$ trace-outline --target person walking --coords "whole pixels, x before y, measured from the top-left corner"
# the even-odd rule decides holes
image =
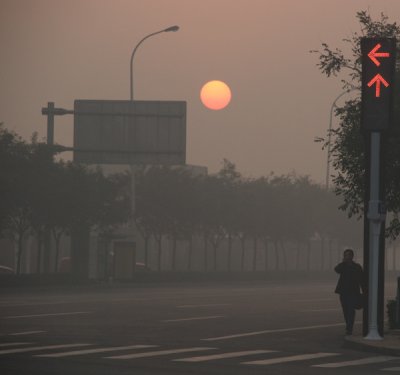
[[[364,283],[363,270],[360,264],[353,261],[354,255],[354,251],[348,247],[343,254],[343,261],[334,268],[335,272],[340,275],[335,291],[340,296],[340,300],[346,325],[346,335],[352,335],[356,308],[361,308],[358,306],[362,298],[361,291],[364,291]]]

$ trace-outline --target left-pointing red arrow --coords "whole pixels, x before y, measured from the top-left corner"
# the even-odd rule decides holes
[[[375,84],[376,84],[376,88],[375,95],[376,97],[380,97],[380,93],[381,83],[386,87],[390,86],[389,85],[389,84],[380,74],[376,74],[368,83],[368,87],[370,87]]]
[[[378,57],[386,58],[390,57],[390,53],[386,52],[376,52],[381,48],[381,44],[379,43],[377,44],[376,44],[374,48],[368,53],[368,57],[373,61],[376,66],[380,66],[381,63],[380,62],[377,58]]]

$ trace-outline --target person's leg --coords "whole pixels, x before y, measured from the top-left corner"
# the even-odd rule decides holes
[[[340,295],[340,300],[342,307],[344,317],[346,325],[346,334],[352,334],[352,330],[353,328],[355,311],[354,309],[354,305],[353,303],[353,308],[352,310],[351,298],[347,295]]]
[[[355,312],[356,296],[348,296],[347,307],[348,317],[347,324],[348,322],[347,330],[349,334],[352,334],[355,318]]]

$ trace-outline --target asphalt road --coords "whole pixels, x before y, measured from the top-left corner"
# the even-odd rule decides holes
[[[12,289],[0,291],[0,367],[2,375],[100,375],[143,374],[364,374],[395,373],[400,371],[400,359],[358,351],[344,347],[344,327],[337,296],[333,292],[335,282],[245,282],[233,284],[161,285],[136,286],[126,285],[108,287]],[[394,294],[394,285],[388,285],[387,297]],[[362,325],[356,324],[356,331],[360,332]]]

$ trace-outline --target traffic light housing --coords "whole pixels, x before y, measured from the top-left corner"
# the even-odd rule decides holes
[[[361,38],[362,65],[362,113],[361,122],[362,130],[371,131],[380,131],[390,128],[392,117],[394,84],[395,72],[396,50],[396,40],[393,38]]]

